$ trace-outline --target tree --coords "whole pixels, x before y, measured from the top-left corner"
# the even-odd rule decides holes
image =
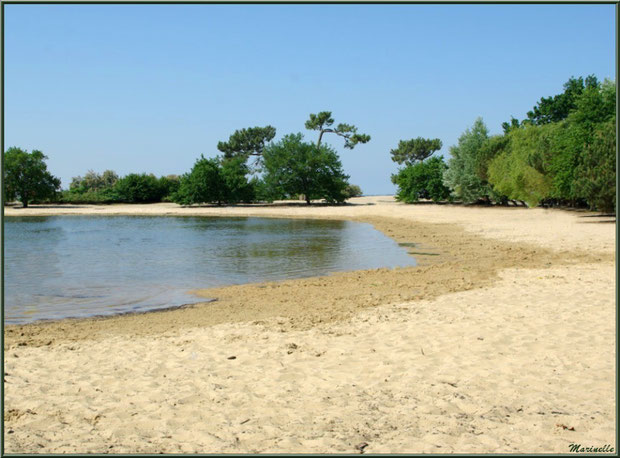
[[[313,199],[324,199],[331,203],[344,201],[348,176],[344,174],[341,163],[335,151],[327,146],[323,145],[319,147],[310,143],[303,142],[303,135],[299,133],[285,136],[280,142],[270,144],[263,152],[263,156],[265,173],[263,178],[266,186],[273,198],[285,198],[302,194],[309,205]]]
[[[236,157],[238,158],[220,159],[221,174],[223,178],[224,184],[223,200],[228,203],[249,202],[255,200],[255,190],[252,182],[248,181],[247,176],[249,169],[242,157]]]
[[[363,194],[362,190],[359,185],[350,184],[346,186],[344,193],[346,199],[352,198],[355,197],[361,197]]]
[[[269,125],[265,127],[260,127],[246,128],[235,131],[229,138],[228,142],[218,142],[217,149],[224,153],[224,158],[228,159],[235,157],[240,156],[247,160],[248,156],[253,156],[260,157],[267,142],[271,141],[276,136],[276,129]]]
[[[458,144],[450,148],[450,152],[452,156],[448,163],[448,168],[444,174],[444,185],[450,188],[454,197],[465,202],[474,202],[480,199],[484,198],[488,199],[491,191],[489,186],[482,180],[477,173],[477,157],[483,145],[486,141],[488,137],[488,130],[481,118],[477,118],[472,127],[464,132],[458,139]]]
[[[596,86],[591,84],[584,89],[574,103],[574,108],[565,119],[556,123],[545,124],[543,134],[547,141],[546,152],[548,167],[552,181],[551,197],[557,200],[566,202],[572,205],[584,203],[587,198],[583,193],[584,188],[583,183],[577,187],[576,180],[581,158],[587,148],[594,140],[595,134],[601,125],[615,118],[616,112],[615,107],[616,91],[615,84],[607,80],[603,84]]]
[[[174,201],[183,205],[189,205],[197,203],[210,203],[214,202],[220,205],[224,203],[251,202],[255,196],[253,183],[248,181],[247,176],[248,168],[243,157],[223,158],[219,157],[208,159],[201,155],[194,165],[190,173],[183,175],[180,181],[179,189],[172,197]]]
[[[508,122],[504,122],[503,121],[502,126],[504,133],[504,134],[508,134],[512,129],[519,128],[520,124],[519,120],[513,117],[511,117],[510,123]]]
[[[491,161],[509,147],[510,137],[509,135],[496,135],[487,138],[482,144],[474,159],[474,171],[482,183],[488,183],[488,167]]]
[[[579,193],[586,198],[591,209],[597,209],[604,212],[615,212],[616,200],[616,127],[615,118],[596,127],[593,137],[593,141],[586,148],[580,159],[575,184]]]
[[[541,98],[537,105],[533,109],[527,113],[528,119],[532,124],[539,125],[553,122],[557,122],[567,118],[571,111],[575,109],[578,98],[586,88],[595,88],[599,87],[598,79],[593,75],[589,75],[585,80],[581,77],[577,78],[571,77],[564,85],[564,93],[553,96]]]
[[[55,177],[48,172],[45,161],[47,158],[40,150],[34,150],[30,153],[17,147],[10,147],[4,154],[4,166],[5,170],[3,182],[4,182],[5,199],[8,201],[16,199],[22,202],[23,207],[26,208],[30,202],[53,197],[60,188],[61,182],[59,178]]]
[[[401,140],[397,148],[390,151],[393,161],[399,164],[404,164],[411,165],[418,161],[422,162],[429,157],[435,152],[441,149],[442,143],[440,139],[427,139],[419,137],[409,140]]]
[[[551,179],[549,175],[545,155],[547,148],[544,135],[547,126],[541,126],[529,125],[510,131],[510,145],[492,160],[488,168],[489,181],[496,192],[506,196],[510,199],[524,201],[530,206],[535,206],[543,199],[549,196],[551,188]]]
[[[410,164],[399,170],[397,174],[392,175],[392,182],[398,186],[398,190],[396,196],[396,200],[408,203],[416,202],[420,199],[431,199],[436,202],[448,199],[450,195],[450,189],[443,184],[443,175],[447,167],[442,157],[433,157],[427,161]]]
[[[115,185],[119,178],[115,172],[111,170],[105,170],[101,175],[91,170],[89,170],[84,177],[79,176],[73,178],[70,186],[70,190],[83,193],[90,191],[98,191],[106,189],[110,189]]]
[[[159,184],[161,191],[162,196],[162,200],[170,201],[174,193],[178,191],[180,184],[180,177],[177,175],[172,174],[172,175],[163,176],[159,178]]]
[[[174,202],[184,205],[188,205],[196,203],[204,203],[217,202],[219,206],[224,200],[224,195],[223,191],[225,185],[218,158],[208,159],[201,155],[194,165],[191,171],[181,177],[179,189],[173,197]]]
[[[117,181],[114,187],[114,193],[119,201],[130,203],[145,203],[160,202],[164,194],[165,190],[161,185],[158,179],[152,174],[137,174],[133,173],[125,176]]]
[[[343,123],[339,124],[334,128],[330,127],[334,122],[331,112],[324,111],[317,114],[310,114],[308,119],[305,123],[305,127],[310,130],[315,130],[319,131],[319,136],[317,142],[317,148],[320,148],[322,139],[324,133],[333,133],[344,138],[345,140],[345,148],[352,149],[359,143],[367,143],[371,138],[369,135],[357,133],[357,127]]]

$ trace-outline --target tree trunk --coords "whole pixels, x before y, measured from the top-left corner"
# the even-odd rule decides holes
[[[317,143],[317,149],[321,148],[320,147],[321,142],[323,134],[324,134],[324,131],[322,130],[321,129]]]
[[[26,199],[22,201],[23,208],[27,208],[28,206],[28,200]]]

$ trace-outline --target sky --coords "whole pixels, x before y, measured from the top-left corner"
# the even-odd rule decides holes
[[[210,158],[220,153],[215,146],[240,128],[271,125],[277,128],[276,140],[289,133],[302,132],[307,140],[315,142],[318,134],[303,127],[310,113],[331,111],[336,123],[354,124],[372,140],[349,151],[339,136],[326,134],[324,141],[337,149],[350,182],[360,186],[366,195],[391,194],[396,190],[389,177],[399,169],[389,155],[399,141],[418,137],[439,138],[444,146],[438,154],[450,159],[450,147],[481,116],[492,134],[502,133],[501,123],[513,117],[522,119],[541,97],[558,94],[571,75],[615,79],[615,5],[418,5],[69,5],[5,4],[4,44],[5,85],[4,148],[38,149],[48,156],[48,168],[68,188],[72,177],[112,169],[122,176],[129,173],[180,174],[188,172],[200,154]]]

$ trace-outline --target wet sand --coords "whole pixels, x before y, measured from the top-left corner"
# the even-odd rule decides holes
[[[218,453],[360,453],[479,452],[568,452],[568,445],[615,446],[615,225],[591,213],[552,210],[399,204],[384,196],[353,199],[351,205],[336,207],[294,205],[184,208],[171,204],[5,209],[5,215],[64,214],[156,214],[333,218],[368,222],[415,253],[419,267],[339,273],[323,277],[201,290],[197,292],[218,301],[170,311],[85,320],[5,327],[5,452]]]

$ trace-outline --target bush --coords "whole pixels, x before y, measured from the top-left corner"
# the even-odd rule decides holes
[[[409,165],[399,170],[397,174],[392,176],[392,181],[399,187],[396,196],[396,200],[408,203],[416,202],[420,199],[432,199],[434,202],[447,200],[450,196],[450,189],[443,184],[443,176],[447,166],[442,157],[434,157],[425,162],[420,162],[413,165]]]
[[[172,201],[172,196],[178,191],[180,184],[180,176],[176,175],[161,176],[159,180],[159,185],[161,189],[162,195],[162,201]]]
[[[252,187],[254,194],[254,201],[267,202],[271,203],[274,199],[273,196],[264,180],[256,177],[253,177],[249,182]]]
[[[360,197],[364,194],[363,193],[361,189],[358,185],[350,184],[348,185],[347,185],[344,191],[345,198],[347,199],[355,197]]]
[[[91,191],[99,191],[107,189],[112,189],[120,177],[112,170],[105,170],[102,175],[90,170],[89,170],[84,177],[79,176],[73,178],[69,190],[80,193],[85,193]]]
[[[120,202],[113,189],[105,189],[100,191],[92,191],[78,192],[74,190],[62,191],[59,199],[59,203],[86,204],[107,204]]]
[[[181,177],[179,189],[173,196],[173,201],[182,205],[189,205],[197,203],[216,202],[220,205],[223,200],[223,196],[221,191],[224,185],[219,168],[219,162],[215,159],[207,159],[201,156],[194,165],[191,171]]]
[[[130,174],[116,181],[113,191],[118,201],[128,203],[145,203],[160,202],[164,194],[164,190],[160,184],[159,180],[152,174]]]
[[[179,189],[173,196],[174,201],[183,205],[189,205],[199,203],[216,203],[220,205],[224,203],[250,202],[254,200],[255,196],[254,184],[247,179],[248,168],[244,157],[219,158],[207,159],[202,156],[196,162],[191,171],[181,178]]]

